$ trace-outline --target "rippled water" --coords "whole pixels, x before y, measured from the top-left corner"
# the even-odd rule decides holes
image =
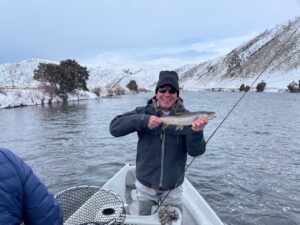
[[[276,225],[283,224],[292,225],[300,223],[300,94],[270,93],[249,93],[210,140],[207,146],[207,152],[195,160],[187,172],[187,176],[202,195],[216,212],[224,223],[237,225],[264,224]],[[114,138],[109,133],[109,123],[117,115],[143,105],[152,96],[149,94],[123,96],[119,98],[110,98],[44,106],[28,107],[0,110],[0,146],[12,149],[26,161],[54,193],[72,186],[85,184],[94,185],[102,185],[120,169],[125,163],[135,163],[136,134],[132,134],[121,138]],[[217,117],[204,129],[207,140],[242,93],[181,93],[188,109],[192,111],[201,110],[216,111]]]

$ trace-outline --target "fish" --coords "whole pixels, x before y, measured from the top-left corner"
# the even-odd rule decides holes
[[[213,119],[215,116],[215,112],[203,111],[199,111],[195,112],[179,113],[178,113],[173,116],[164,116],[160,117],[160,119],[162,123],[162,128],[164,129],[168,127],[170,125],[175,125],[176,127],[176,131],[178,130],[182,130],[184,126],[190,126],[196,120],[200,118],[206,118],[209,120]]]

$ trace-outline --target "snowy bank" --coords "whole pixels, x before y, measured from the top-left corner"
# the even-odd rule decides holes
[[[22,106],[37,105],[47,104],[57,102],[63,102],[64,100],[63,98],[56,95],[52,96],[47,93],[46,93],[41,89],[2,89],[0,92],[0,108],[9,108]],[[74,101],[90,99],[95,99],[98,97],[96,94],[86,91],[77,91],[73,94],[68,94],[67,97],[67,101]],[[104,92],[103,95],[105,94]]]

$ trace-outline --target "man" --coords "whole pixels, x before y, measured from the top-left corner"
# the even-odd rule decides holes
[[[63,225],[63,218],[61,209],[59,204],[55,201],[53,196],[25,162],[17,156],[7,149],[0,148],[0,225],[19,225],[23,221],[25,225]]]
[[[166,195],[169,190],[172,190],[163,203],[165,205],[172,205],[181,208],[182,190],[183,176],[186,164],[187,155],[196,156],[203,154],[205,150],[205,141],[203,137],[203,128],[209,121],[205,118],[199,119],[193,122],[192,127],[187,127],[180,131],[176,130],[174,126],[170,126],[162,130],[160,116],[165,115],[175,115],[176,113],[187,112],[179,95],[178,74],[173,71],[160,71],[159,78],[155,91],[155,96],[149,100],[145,107],[138,107],[132,111],[116,117],[112,121],[110,125],[110,131],[112,135],[117,137],[126,135],[133,132],[137,132],[139,140],[137,145],[136,168],[136,179],[137,196],[139,203],[139,215],[150,215],[152,206],[159,203]]]

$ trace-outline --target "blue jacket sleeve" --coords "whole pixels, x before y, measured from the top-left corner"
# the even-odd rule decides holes
[[[111,121],[110,128],[110,132],[113,136],[118,137],[127,135],[136,131],[139,131],[148,127],[148,123],[150,115],[145,114],[141,112],[140,108],[136,108],[136,109],[132,111],[116,117]]]
[[[203,132],[204,131],[200,131],[196,132],[190,129],[186,136],[186,145],[188,154],[193,157],[201,155],[205,152],[206,148],[206,143],[204,139]]]
[[[0,204],[0,225],[1,223],[2,214],[10,210],[9,214],[6,214],[6,218],[13,221],[16,217],[24,221],[25,224],[36,225],[61,225],[63,222],[63,218],[62,211],[59,204],[55,201],[54,196],[50,193],[46,187],[33,172],[31,168],[21,159],[8,150],[4,149],[0,149],[0,156],[1,160],[6,161],[5,171],[14,176],[10,182],[4,180],[1,186],[12,188],[5,191],[5,195],[9,198],[14,199],[14,206],[11,201],[6,201]],[[10,223],[2,223],[5,224],[12,224]],[[1,173],[3,171],[1,167]]]
[[[29,166],[23,162],[22,168],[23,172],[26,176],[24,176],[23,185],[23,192],[24,218],[25,224],[47,225],[48,224],[58,225],[62,224],[62,211],[59,204],[55,200],[53,194],[49,192],[45,185],[40,181],[38,177],[34,174]]]

